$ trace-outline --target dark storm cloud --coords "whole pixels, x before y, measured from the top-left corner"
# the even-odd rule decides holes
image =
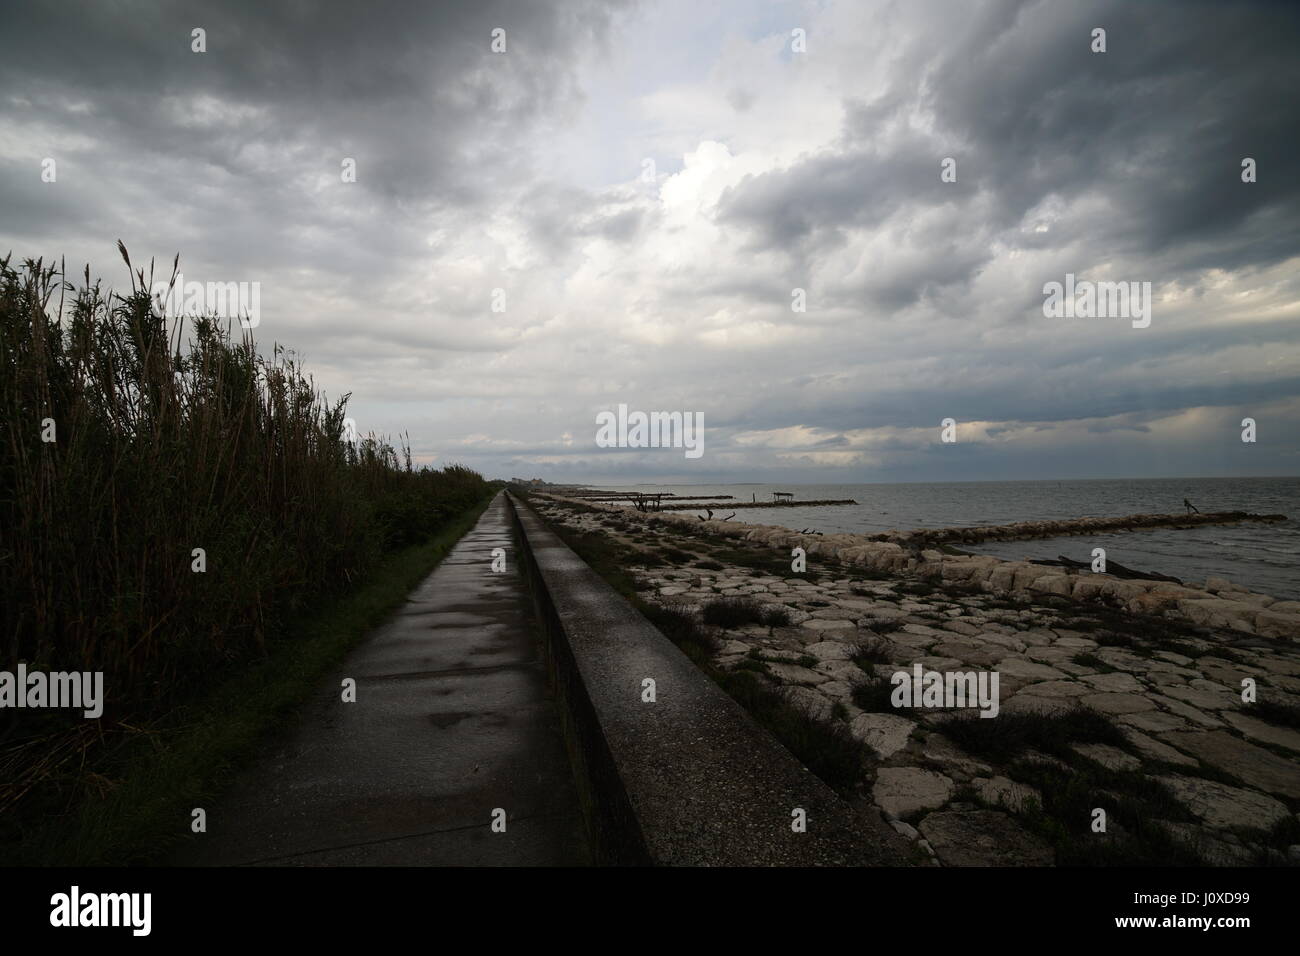
[[[1296,458],[1300,282],[1286,261],[1300,250],[1298,9],[1293,5],[1011,0],[829,0],[797,10],[811,40],[807,56],[790,53],[786,6],[724,0],[706,17],[688,3],[607,4],[596,0],[177,4],[97,2],[8,5],[0,34],[0,254],[66,256],[114,283],[118,236],[137,261],[179,253],[188,279],[259,279],[265,287],[262,338],[296,347],[331,393],[353,392],[352,413],[381,432],[412,432],[417,457],[558,479],[684,475],[681,456],[608,455],[593,445],[595,409],[615,406],[703,411],[715,460],[691,466],[690,476],[923,477],[1013,475],[1015,467],[1083,472],[1117,448],[1152,448],[1146,467],[1164,468],[1172,431],[1234,422],[1271,402],[1267,468]],[[1042,316],[1041,284],[1064,274],[1169,283],[1147,330],[1119,321],[1053,323]],[[988,442],[931,450],[940,418],[989,423]],[[1247,154],[1259,161],[1259,183],[1241,184],[1238,165]],[[1091,27],[1108,29],[1108,53],[1088,51]],[[509,55],[489,52],[490,30],[507,29]],[[58,187],[40,182],[40,161],[58,159]],[[958,184],[940,182],[939,160],[958,160]],[[357,183],[340,184],[342,158],[357,160]],[[190,52],[192,28],[207,30],[207,54]],[[506,313],[487,308],[497,287],[510,293]],[[808,312],[792,311],[791,289],[807,290]],[[656,159],[660,174],[642,181],[642,157]]]
[[[1025,215],[1051,196],[1067,201],[1095,193],[1105,195],[1115,214],[1089,219],[1084,229],[1064,219],[1050,231],[1016,238],[1020,246],[1047,248],[1084,240],[1090,261],[1135,254],[1158,260],[1166,271],[1268,265],[1300,250],[1300,30],[1300,18],[1282,4],[1145,3],[1071,4],[1007,2],[995,4],[949,44],[924,43],[897,72],[898,86],[847,110],[842,147],[745,180],[725,197],[722,214],[731,222],[751,228],[757,243],[793,253],[843,242],[840,228],[877,226],[902,209],[911,217],[923,209],[954,201],[950,226],[957,241],[970,243],[955,267],[929,281],[958,284],[992,256],[985,238],[1015,228]],[[914,299],[915,275],[871,283],[880,301],[899,307]],[[899,132],[896,122],[911,108],[924,108],[936,118],[933,133]],[[1240,162],[1246,155],[1258,161],[1261,176],[1254,186],[1240,183]],[[948,155],[958,160],[958,184],[939,183],[939,160]],[[1107,29],[1108,52],[1095,55],[1088,46],[1092,27]],[[970,206],[975,193],[984,193],[992,205]]]
[[[995,39],[974,34],[936,66],[932,101],[942,125],[973,145],[979,180],[1000,196],[1008,225],[1051,192],[1072,196],[1088,189],[1103,189],[1122,213],[1110,238],[1138,252],[1159,253],[1170,245],[1204,240],[1216,246],[1204,264],[1223,268],[1267,264],[1300,249],[1300,81],[1300,19],[1283,4],[1187,2],[1129,3],[1115,1],[1105,5],[1019,5],[1014,25]],[[1251,188],[1240,182],[1240,162],[1250,155],[1269,173]],[[1107,53],[1092,54],[1086,39],[1097,25],[1107,29]]]
[[[357,191],[370,193],[401,217],[446,206],[460,207],[486,203],[517,179],[528,158],[510,145],[545,112],[570,108],[580,95],[573,78],[575,48],[600,43],[611,8],[597,2],[550,4],[490,1],[461,4],[398,3],[24,4],[8,11],[0,42],[0,116],[88,139],[94,146],[69,145],[56,158],[102,167],[101,188],[112,189],[114,162],[158,168],[157,189],[164,194],[188,191],[186,207],[202,201],[195,186],[217,186],[226,212],[250,204],[271,228],[324,222],[297,177],[323,176],[337,182],[343,157],[358,161]],[[506,29],[509,55],[493,55],[488,46],[495,27]],[[206,30],[207,53],[192,53],[190,33],[195,26]],[[33,167],[51,148],[33,141]],[[30,232],[48,229],[51,220],[34,216]],[[71,199],[63,197],[54,217],[65,216]],[[23,231],[23,222],[9,221],[9,230]]]
[[[1140,371],[1158,359],[1183,362],[1192,369],[1233,346],[1249,346],[1290,356],[1300,344],[1300,325],[1258,322],[1166,332],[1163,336],[1131,335],[1124,344],[1125,363],[1117,363],[1110,354],[1074,344],[1055,349],[1004,347],[995,359],[975,352],[950,357],[947,369],[926,378],[921,388],[915,375],[904,375],[886,383],[880,366],[836,375],[838,389],[819,391],[815,377],[774,372],[766,376],[768,386],[734,415],[713,423],[743,429],[779,429],[809,423],[833,431],[880,427],[931,427],[950,415],[962,420],[1061,422],[1135,412],[1152,416],[1196,406],[1258,407],[1300,393],[1300,368],[1293,363],[1276,377],[1248,375],[1210,377],[1203,374],[1188,382],[1169,376],[1144,376]],[[1014,387],[1000,374],[984,375],[989,369],[1014,369]],[[1131,375],[1119,374],[1131,369],[1140,370]]]
[[[846,243],[842,227],[875,228],[905,207],[913,210],[950,201],[953,197],[938,188],[938,161],[934,145],[916,136],[910,136],[884,150],[853,144],[848,152],[835,151],[808,158],[788,169],[750,177],[723,195],[720,205],[723,220],[755,229],[758,245],[782,249],[800,257]]]

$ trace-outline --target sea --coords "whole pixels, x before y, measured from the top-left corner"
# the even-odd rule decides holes
[[[854,499],[856,505],[737,510],[734,521],[832,533],[863,533],[954,526],[1000,525],[1014,522],[1147,513],[1183,513],[1185,497],[1203,512],[1236,511],[1288,515],[1286,522],[1208,526],[1186,530],[1164,529],[964,545],[963,549],[1007,559],[1054,559],[1061,555],[1090,563],[1092,548],[1104,547],[1108,559],[1137,570],[1168,574],[1191,584],[1203,584],[1208,576],[1218,576],[1281,599],[1300,600],[1300,477],[1261,477],[1243,478],[1109,479],[916,483],[810,484],[594,485],[616,491],[665,492],[680,495],[730,495],[738,501],[772,501],[772,492],[792,492],[796,499]],[[713,503],[714,517],[729,515],[726,500]]]

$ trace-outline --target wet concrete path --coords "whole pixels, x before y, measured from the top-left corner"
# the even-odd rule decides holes
[[[193,865],[569,865],[589,862],[578,800],[532,618],[532,604],[520,573],[504,495],[498,494],[478,522],[390,620],[359,646],[278,739],[272,742],[222,799],[207,808],[208,833],[196,835],[175,862]],[[341,681],[348,676],[357,680],[356,703],[343,703]],[[493,548],[506,550],[506,571],[491,572]],[[492,832],[495,809],[506,810],[506,832]]]

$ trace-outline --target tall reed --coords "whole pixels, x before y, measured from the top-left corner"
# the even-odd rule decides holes
[[[7,256],[0,266],[0,670],[24,660],[30,669],[104,671],[107,723],[159,712],[183,694],[200,687],[212,669],[256,655],[267,637],[320,597],[347,588],[387,551],[421,541],[484,496],[488,485],[477,472],[455,465],[439,470],[412,468],[408,444],[399,451],[373,435],[352,444],[344,440],[345,395],[330,405],[292,354],[279,347],[263,357],[246,329],[237,337],[214,317],[177,322],[162,316],[150,296],[153,276],[132,270],[130,293],[106,293],[87,268],[78,288],[65,280],[62,270],[31,259],[13,269]],[[16,725],[21,711],[0,710],[0,743],[12,743],[38,724]],[[196,549],[202,549],[207,569],[196,571]]]

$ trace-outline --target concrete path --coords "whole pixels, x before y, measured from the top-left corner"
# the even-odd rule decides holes
[[[175,862],[185,865],[571,865],[589,862],[579,805],[532,618],[532,605],[520,574],[503,494],[496,497],[477,523],[391,619],[355,650],[277,742],[273,741],[224,798],[207,808],[209,832],[195,836]],[[341,681],[348,676],[357,680],[356,703],[342,703]],[[493,548],[506,549],[507,571],[491,572]],[[494,809],[506,810],[506,832],[492,832]]]

